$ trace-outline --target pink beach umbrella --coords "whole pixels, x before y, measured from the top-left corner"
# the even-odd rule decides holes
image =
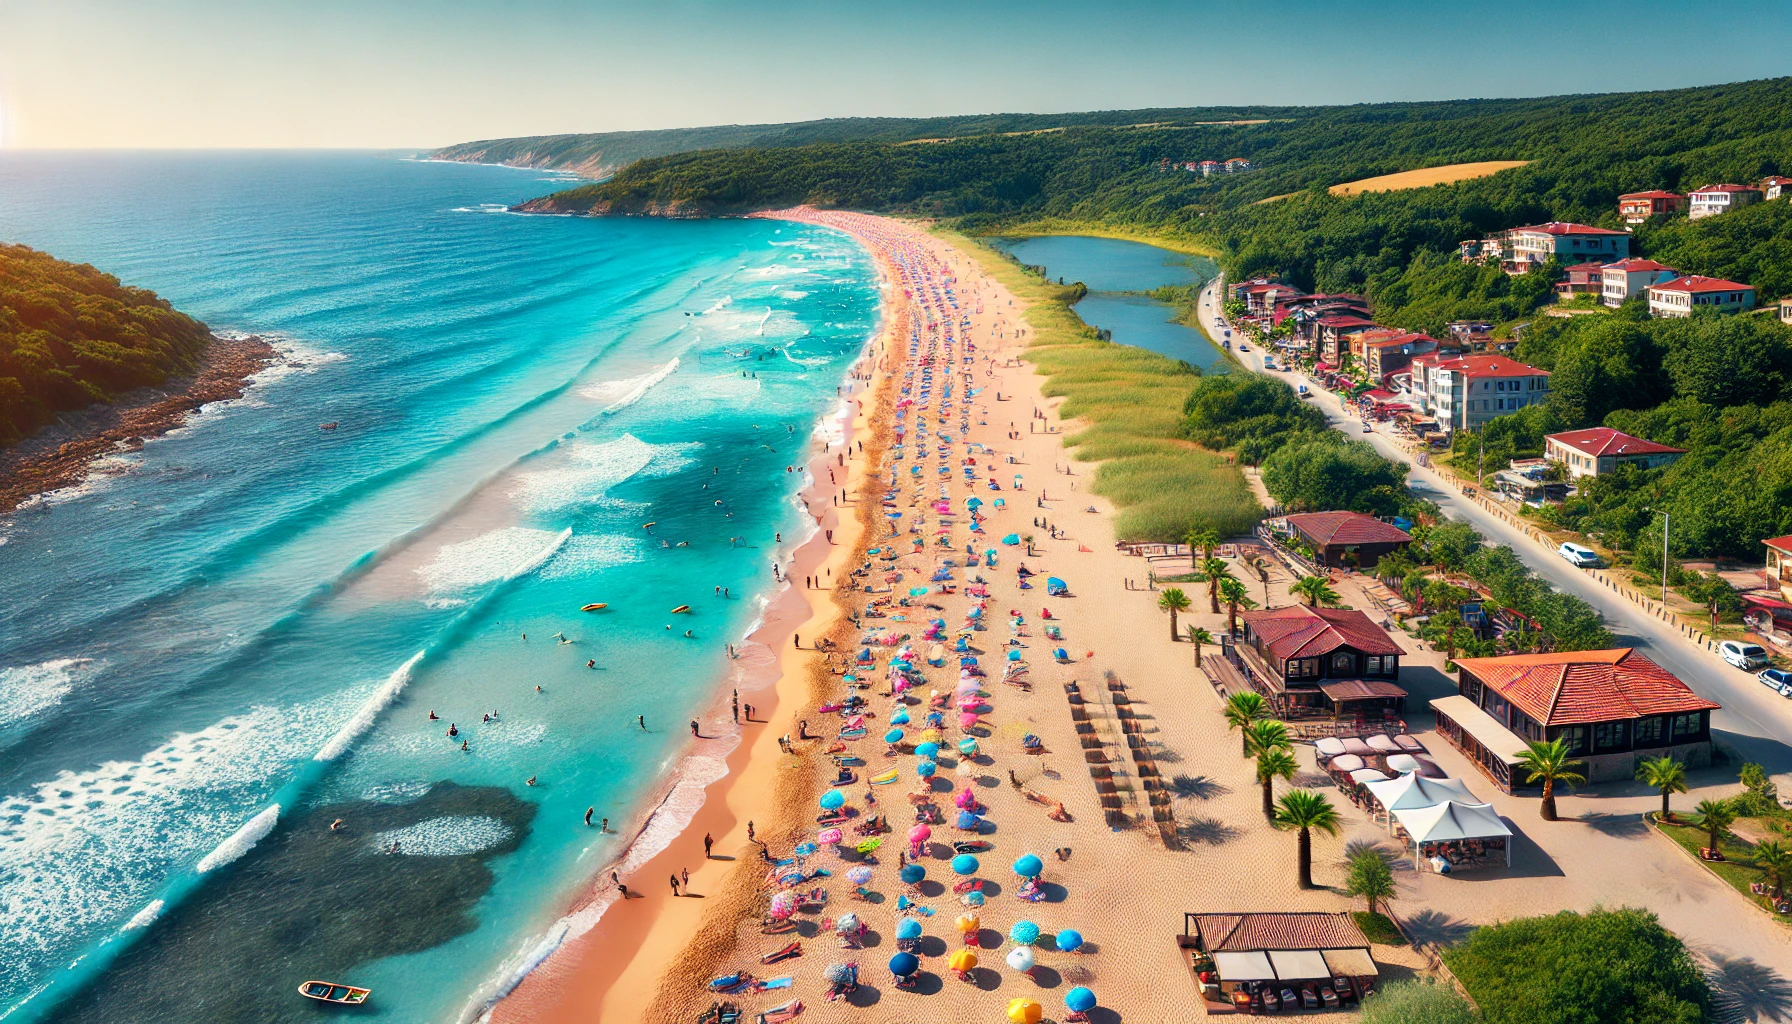
[[[817,840],[820,844],[827,845],[837,845],[844,841],[844,835],[842,830],[838,828],[828,828],[819,833]]]
[[[929,825],[925,824],[917,824],[908,832],[908,837],[911,844],[917,844],[927,842],[931,836],[931,829]]]
[[[958,793],[955,799],[955,805],[961,809],[970,809],[977,806],[978,802],[975,795],[971,789],[967,787]]]
[[[978,724],[979,718],[977,714],[969,712],[965,712],[960,715],[959,721],[961,728],[967,730]]]

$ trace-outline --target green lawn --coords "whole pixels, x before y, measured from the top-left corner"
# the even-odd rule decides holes
[[[1389,917],[1380,913],[1371,913],[1364,911],[1353,911],[1352,917],[1371,943],[1384,945],[1403,946],[1407,944],[1405,937]]]
[[[1753,859],[1753,845],[1732,835],[1725,835],[1720,840],[1719,849],[1727,860],[1719,862],[1704,862],[1716,874],[1747,898],[1766,909],[1773,909],[1766,897],[1754,895],[1750,890],[1751,883],[1765,881],[1764,873],[1755,866]],[[1682,847],[1695,860],[1701,859],[1698,851],[1708,843],[1707,832],[1697,827],[1684,824],[1666,824],[1657,823],[1656,827]],[[1775,918],[1789,924],[1788,915],[1773,914]]]

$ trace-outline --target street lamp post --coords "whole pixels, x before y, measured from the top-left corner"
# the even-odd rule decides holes
[[[1667,606],[1668,581],[1668,562],[1670,515],[1666,510],[1663,511],[1664,521],[1662,583],[1662,603],[1665,610]]]

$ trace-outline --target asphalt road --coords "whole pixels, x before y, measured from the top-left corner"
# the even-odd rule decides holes
[[[1470,523],[1490,542],[1511,547],[1524,563],[1558,590],[1580,597],[1598,611],[1623,645],[1631,646],[1677,676],[1699,694],[1724,706],[1713,715],[1714,737],[1746,759],[1762,764],[1771,774],[1787,776],[1779,780],[1782,791],[1792,787],[1792,701],[1770,690],[1749,673],[1727,665],[1714,652],[1685,638],[1674,627],[1655,618],[1449,487],[1432,471],[1413,462],[1410,455],[1381,430],[1363,434],[1361,420],[1345,410],[1335,395],[1317,388],[1302,374],[1263,371],[1262,354],[1254,345],[1239,357],[1251,368],[1288,384],[1307,383],[1316,396],[1310,400],[1325,412],[1332,426],[1356,439],[1369,441],[1382,456],[1409,465],[1408,487],[1417,495],[1437,504],[1449,518]],[[1202,291],[1200,321],[1210,332],[1218,314],[1215,283]]]

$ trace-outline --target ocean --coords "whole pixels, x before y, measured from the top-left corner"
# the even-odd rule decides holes
[[[206,409],[182,429],[110,464],[111,473],[0,518],[0,1005],[12,1020],[281,1021],[316,1017],[294,987],[312,977],[373,987],[369,1019],[424,1022],[463,1018],[552,944],[568,901],[630,838],[584,827],[586,807],[622,828],[676,770],[713,778],[720,760],[681,761],[688,720],[710,706],[738,666],[726,656],[774,593],[771,565],[810,529],[794,498],[815,433],[837,430],[844,373],[878,326],[876,271],[857,243],[828,229],[766,221],[589,220],[508,215],[506,205],[565,186],[550,172],[418,161],[381,153],[8,154],[0,155],[0,235],[152,288],[220,333],[261,334],[287,355],[239,400]]]

